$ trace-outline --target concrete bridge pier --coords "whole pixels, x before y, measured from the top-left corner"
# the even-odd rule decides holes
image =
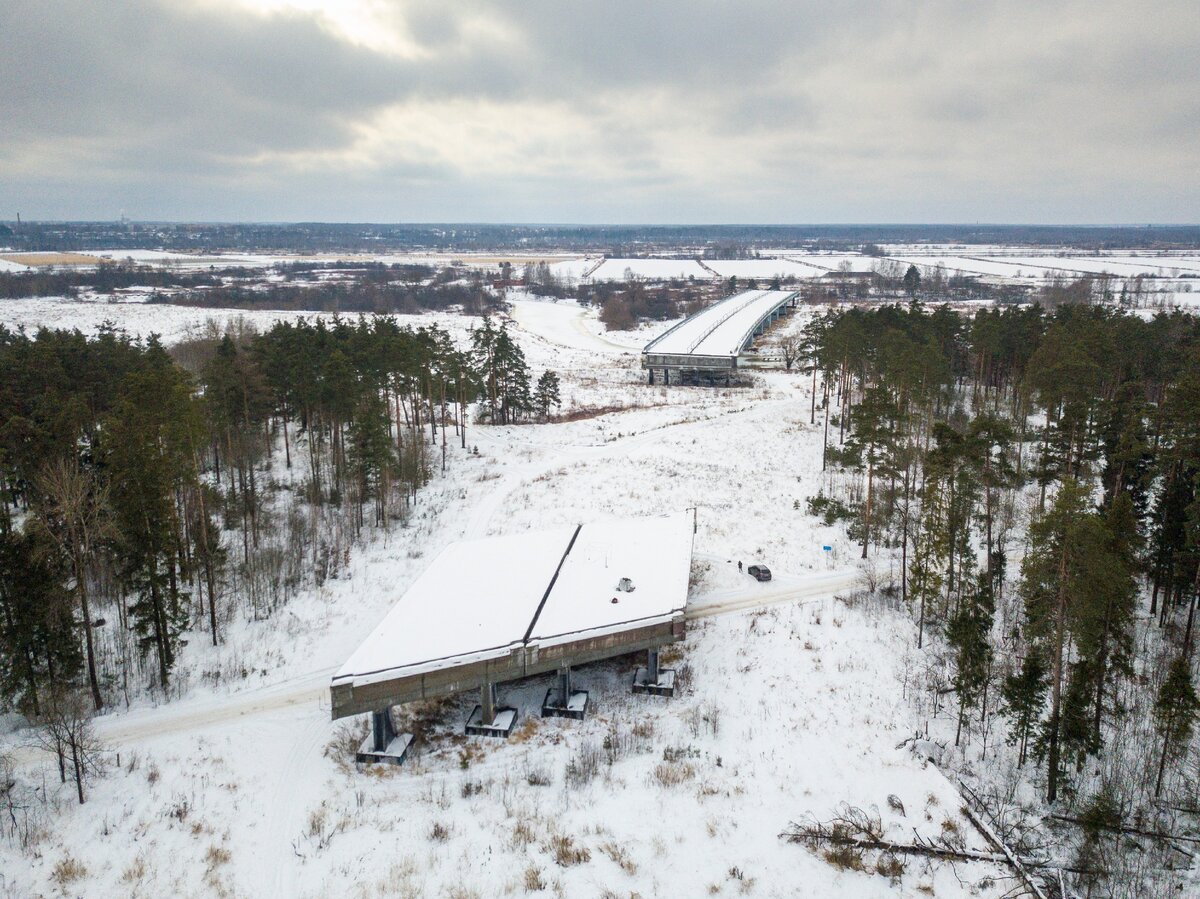
[[[569,665],[564,665],[560,670],[558,674],[558,698],[559,704],[565,706],[570,698],[571,692],[571,671]]]
[[[495,684],[490,682],[485,682],[481,687],[481,710],[482,714],[481,718],[483,725],[490,725],[494,724],[496,716],[496,693]]]
[[[356,755],[356,763],[361,764],[386,763],[398,765],[403,762],[413,739],[413,735],[406,733],[397,733],[392,719],[391,706],[386,706],[371,713],[371,731],[361,745]]]
[[[652,648],[647,650],[647,664],[643,667],[638,667],[635,672],[632,688],[632,693],[662,696],[673,696],[675,688],[675,671],[671,669],[664,669],[659,666],[659,648]]]
[[[480,702],[473,710],[466,723],[465,732],[469,735],[499,737],[506,738],[514,728],[517,718],[517,710],[511,707],[498,705],[495,681],[487,680],[480,687]]]
[[[390,706],[372,713],[371,720],[371,728],[372,748],[374,752],[383,752],[397,735],[395,731]]]
[[[542,707],[542,717],[556,716],[580,720],[585,719],[590,696],[586,690],[573,690],[570,664],[563,664],[558,670],[555,683],[547,692]]]

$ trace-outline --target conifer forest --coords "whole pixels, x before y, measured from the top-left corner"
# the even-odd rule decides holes
[[[443,471],[448,444],[468,448],[468,405],[481,402],[475,421],[509,423],[547,417],[559,403],[557,373],[545,370],[533,384],[523,353],[506,328],[485,319],[461,348],[437,325],[411,328],[381,317],[352,320],[279,322],[264,332],[230,330],[171,349],[107,328],[91,339],[76,331],[0,332],[0,484],[0,685],[4,703],[38,717],[76,683],[95,711],[150,689],[170,696],[175,659],[186,640],[220,641],[223,623],[237,613],[264,620],[277,612],[303,583],[335,576],[362,529],[403,527],[427,482]],[[299,488],[288,493],[274,474],[282,468],[300,472]]]
[[[1013,765],[1012,783],[1034,784],[1048,802],[1062,799],[1082,829],[1076,865],[1100,895],[1140,895],[1148,872],[1177,862],[1191,848],[1160,841],[1148,852],[1125,851],[1124,834],[1133,830],[1173,832],[1179,815],[1195,811],[1200,793],[1200,761],[1191,742],[1200,707],[1195,686],[1198,589],[1200,585],[1200,326],[1192,315],[1163,314],[1147,319],[1104,306],[989,308],[968,316],[915,303],[830,312],[812,320],[803,337],[815,387],[810,419],[824,430],[825,487],[806,504],[812,513],[844,524],[866,560],[886,549],[894,561],[887,588],[917,622],[919,646],[935,649],[916,660],[906,687],[931,714],[951,703],[956,720],[954,742],[970,765]]]

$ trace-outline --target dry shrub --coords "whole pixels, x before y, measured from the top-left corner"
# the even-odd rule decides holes
[[[653,774],[658,783],[665,787],[677,786],[695,777],[695,770],[692,765],[686,762],[662,762],[655,767]]]
[[[550,786],[552,783],[552,776],[549,768],[541,765],[535,766],[527,765],[524,775],[527,783],[531,786]]]
[[[652,719],[645,719],[628,730],[623,729],[622,724],[618,719],[611,722],[602,743],[607,764],[611,766],[628,755],[649,752],[652,748],[652,738],[654,734],[654,725]]]
[[[470,798],[477,795],[483,794],[486,790],[484,783],[478,780],[465,780],[462,785],[461,790],[461,794],[462,798]]]
[[[122,882],[133,885],[141,884],[145,878],[147,870],[145,859],[140,855],[125,868],[122,874]]]
[[[567,835],[557,835],[551,838],[550,850],[553,854],[556,862],[559,866],[568,867],[588,862],[592,856],[588,848],[575,845],[573,838]]]
[[[523,880],[524,889],[526,893],[539,892],[546,889],[546,883],[542,876],[541,869],[533,865],[529,865],[525,870]]]
[[[682,647],[678,644],[672,644],[661,649],[659,655],[659,661],[661,666],[671,666],[681,661],[684,657]]]
[[[484,757],[485,753],[484,749],[478,744],[472,743],[468,743],[461,748],[459,752],[459,765],[461,770],[467,770],[474,761],[478,761]]]
[[[692,736],[697,738],[706,731],[715,736],[719,735],[720,723],[720,708],[710,702],[706,702],[691,708],[687,714],[686,719]]]
[[[540,726],[540,718],[526,717],[522,722],[512,733],[509,738],[509,743],[523,743],[528,741],[535,736]]]
[[[599,847],[601,852],[607,856],[623,870],[630,875],[636,874],[638,869],[636,864],[630,857],[627,851],[622,847],[610,841],[603,844]]]
[[[876,872],[882,876],[889,878],[893,883],[897,883],[905,871],[906,867],[903,861],[895,855],[890,853],[884,853],[878,859],[875,866]]]
[[[430,833],[430,840],[437,842],[445,842],[450,838],[451,830],[449,826],[440,822],[435,822],[432,827]]]
[[[223,865],[227,864],[231,861],[232,856],[229,850],[223,847],[214,844],[209,846],[204,858],[207,868],[211,870]]]
[[[689,662],[684,662],[676,667],[675,686],[677,694],[684,694],[690,692],[693,682],[693,672]]]
[[[565,777],[568,787],[576,788],[586,785],[599,773],[601,762],[603,757],[600,749],[593,741],[586,741],[571,756],[567,764]]]
[[[840,870],[864,871],[865,867],[863,863],[861,851],[846,845],[838,845],[826,848],[822,854],[827,862]]]
[[[55,883],[62,887],[87,877],[87,870],[83,863],[75,858],[69,852],[53,867],[52,876]]]
[[[334,730],[333,735],[323,750],[323,755],[333,761],[342,771],[348,771],[354,768],[357,753],[370,732],[370,726],[366,720],[341,722]]]
[[[550,422],[564,423],[590,419],[613,413],[620,412],[630,408],[642,408],[642,403],[635,403],[627,406],[618,405],[581,406],[570,409],[564,412],[548,416],[546,420]]]
[[[513,847],[523,849],[532,843],[536,840],[536,836],[532,827],[527,821],[521,820],[514,825],[511,840]]]
[[[747,876],[738,866],[732,866],[728,872],[728,878],[738,884],[740,892],[747,893],[751,891],[756,883],[755,878]]]
[[[406,732],[413,735],[415,743],[429,743],[435,729],[442,725],[446,718],[457,711],[457,697],[450,696],[445,698],[408,703],[400,707],[396,722],[398,732]]]

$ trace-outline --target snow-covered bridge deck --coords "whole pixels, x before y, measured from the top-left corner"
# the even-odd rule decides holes
[[[710,370],[730,371],[737,368],[737,359],[755,337],[797,300],[798,292],[785,290],[753,290],[729,296],[679,323],[647,344],[643,351],[643,367],[650,370],[652,384],[654,370],[663,369],[665,379],[671,369]]]
[[[525,534],[458,542],[443,549],[333,678],[331,688],[333,718],[373,711],[396,704],[450,694],[666,644],[682,638],[691,561],[694,515],[690,510],[662,517],[609,520]],[[618,590],[622,578],[628,578],[633,592]]]

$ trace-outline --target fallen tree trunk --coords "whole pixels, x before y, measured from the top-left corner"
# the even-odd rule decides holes
[[[951,860],[988,862],[1006,865],[1010,862],[1003,854],[953,848],[929,843],[901,843],[874,837],[847,834],[836,828],[828,828],[818,824],[813,827],[798,827],[793,831],[781,833],[781,837],[793,843],[801,843],[817,849],[824,844],[853,847],[859,849],[924,856]]]
[[[1047,899],[1045,892],[1034,879],[1020,859],[1013,853],[990,825],[972,811],[970,802],[963,804],[963,812],[987,842],[1003,854],[1026,887],[1039,899]],[[959,779],[959,784],[963,791],[986,812],[986,807],[976,794],[964,783]],[[1061,895],[1066,896],[1065,886],[1061,884],[1061,869],[1059,875],[1060,887],[1063,891]]]

